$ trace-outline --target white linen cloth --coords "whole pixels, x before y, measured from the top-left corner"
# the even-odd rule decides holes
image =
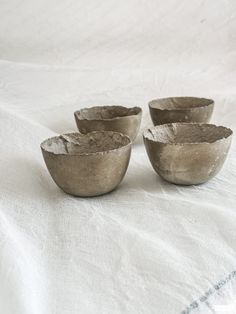
[[[115,314],[236,313],[235,295],[236,291],[236,145],[234,140],[224,167],[216,177],[204,185],[183,187],[170,184],[160,179],[152,169],[142,142],[141,131],[134,145],[128,171],[121,185],[112,193],[96,198],[77,198],[64,194],[52,181],[42,158],[39,145],[46,138],[58,133],[76,130],[73,112],[85,106],[108,104],[140,105],[144,111],[142,129],[151,125],[147,104],[150,99],[167,96],[188,95],[214,98],[216,103],[212,122],[230,127],[236,132],[235,81],[236,76],[235,49],[236,2],[232,0],[210,1],[177,0],[79,1],[71,0],[55,1],[0,1],[0,104],[0,137],[1,143],[0,168],[0,314]]]

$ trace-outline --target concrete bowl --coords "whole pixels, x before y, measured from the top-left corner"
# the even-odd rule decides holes
[[[178,122],[203,123],[209,122],[213,112],[214,106],[214,101],[211,99],[192,97],[172,97],[170,98],[164,98],[153,100],[149,103],[149,109],[152,120],[154,125],[158,125],[162,124]]]
[[[131,141],[129,137],[120,133],[109,131],[96,131],[85,135],[77,133],[70,133],[50,138],[41,143],[41,149],[45,162],[50,174],[57,185],[65,192],[72,195],[84,197],[95,196],[107,193],[116,188],[122,180],[126,172],[129,163],[131,151]]]
[[[135,139],[138,133],[140,126],[142,114],[142,108],[138,107],[129,108],[121,106],[94,106],[96,107],[84,108],[74,113],[77,126],[79,130],[82,134],[86,134],[93,131],[110,131],[119,132],[129,136],[132,141]]]
[[[231,129],[221,126],[216,126],[212,124],[178,123],[173,123],[152,127],[144,132],[143,137],[147,153],[154,169],[163,179],[176,184],[188,185],[204,183],[212,178],[219,172],[223,165],[229,150],[233,133]]]

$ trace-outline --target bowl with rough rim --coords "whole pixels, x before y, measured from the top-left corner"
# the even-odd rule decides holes
[[[94,106],[96,107],[84,108],[75,112],[74,114],[77,126],[79,130],[83,135],[92,131],[103,131],[101,130],[119,132],[128,135],[132,141],[135,139],[138,133],[140,126],[142,114],[142,109],[139,107],[134,107],[130,108],[122,106]]]
[[[49,172],[52,178],[59,187],[66,193],[82,197],[95,196],[107,193],[115,189],[122,180],[126,172],[129,163],[131,151],[131,141],[129,137],[121,133],[109,131],[96,131],[87,134],[71,133],[53,137],[46,140],[41,143],[41,148],[44,159]]]
[[[231,129],[222,126],[218,126],[211,124],[185,123],[174,123],[156,126],[149,129],[144,132],[143,136],[145,147],[151,163],[155,171],[164,179],[172,183],[184,185],[201,184],[211,179],[219,172],[223,165],[227,156],[231,143],[233,133]]]
[[[211,99],[202,98],[194,97],[171,97],[169,98],[162,98],[150,101],[149,104],[149,109],[152,120],[154,125],[158,125],[162,124],[178,122],[201,123],[205,123],[209,122],[213,112],[214,106],[214,101]]]

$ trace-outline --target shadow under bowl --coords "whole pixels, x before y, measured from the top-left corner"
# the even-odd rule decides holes
[[[178,122],[201,123],[205,123],[209,122],[213,112],[214,106],[214,101],[211,99],[192,97],[173,97],[169,98],[164,98],[153,100],[149,102],[149,109],[152,121],[154,125],[158,125],[162,124]]]
[[[122,180],[126,172],[129,163],[131,151],[131,141],[128,136],[116,132],[108,131],[98,131],[89,133],[85,135],[77,133],[70,133],[50,138],[41,143],[41,149],[45,162],[50,174],[57,185],[65,192],[72,195],[84,197],[95,196],[107,193],[116,188]]]
[[[82,134],[86,134],[93,131],[110,131],[119,132],[129,136],[132,141],[135,139],[138,133],[140,126],[142,114],[142,108],[138,107],[129,108],[121,106],[94,106],[96,107],[84,108],[74,113],[77,126],[79,130]]]
[[[221,126],[216,126],[212,124],[182,123],[172,123],[153,127],[145,131],[143,136],[145,147],[151,163],[155,171],[164,179],[172,183],[184,185],[201,184],[211,179],[219,172],[223,165],[229,150],[233,133],[231,129]]]

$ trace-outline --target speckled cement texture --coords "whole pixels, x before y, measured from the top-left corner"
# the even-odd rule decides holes
[[[232,138],[232,131],[227,128],[210,124],[173,123],[158,126],[151,128],[144,132],[144,142],[149,158],[154,169],[161,177],[170,182],[177,184],[188,185],[204,183],[212,178],[219,172],[223,165],[230,147]]]

